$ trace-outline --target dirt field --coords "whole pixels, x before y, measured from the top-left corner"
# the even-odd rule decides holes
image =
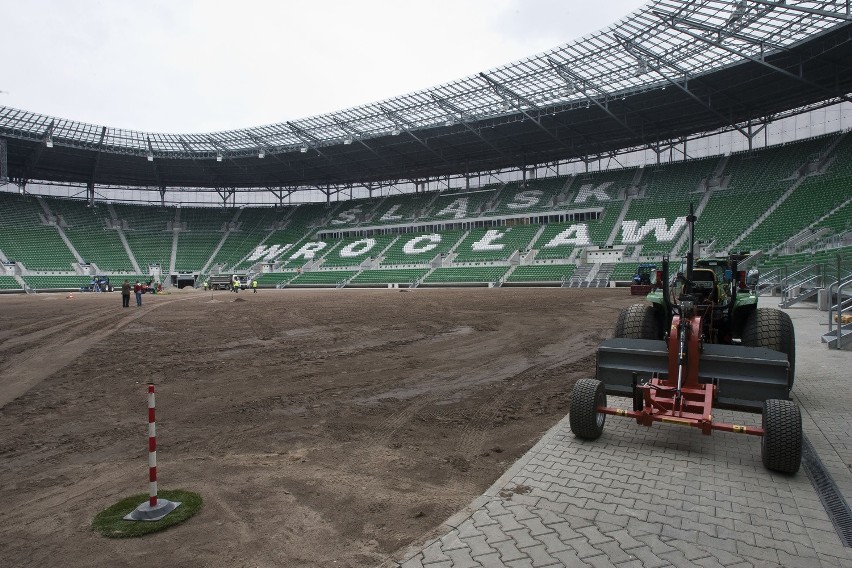
[[[505,289],[365,290],[218,292],[187,291],[145,298],[143,308],[122,309],[119,294],[0,296],[0,562],[1,566],[310,566],[371,567],[399,555],[480,494],[565,414],[574,380],[593,374],[595,347],[610,334],[619,309],[633,301],[626,290]],[[94,515],[126,496],[147,491],[146,382],[156,382],[160,488],[197,491],[206,501],[200,514],[176,528],[141,539],[106,539],[89,530]]]

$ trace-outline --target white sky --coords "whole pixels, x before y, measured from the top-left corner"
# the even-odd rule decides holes
[[[243,0],[0,0],[0,55],[0,105],[89,123],[154,132],[193,133],[247,127],[308,117],[396,96],[465,77],[542,51],[607,26],[644,4],[643,0]]]

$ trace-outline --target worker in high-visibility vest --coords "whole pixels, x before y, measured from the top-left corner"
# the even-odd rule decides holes
[[[239,280],[235,278],[232,282],[233,291],[236,293],[238,293],[239,292],[240,284]]]
[[[253,293],[257,294],[257,281],[256,279],[252,281],[251,286],[253,290]]]

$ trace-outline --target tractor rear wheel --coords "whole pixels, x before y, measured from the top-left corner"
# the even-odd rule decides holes
[[[619,315],[614,330],[614,337],[619,338],[646,339],[660,339],[658,320],[653,306],[646,304],[634,304],[622,310]]]
[[[784,473],[793,474],[798,471],[801,463],[802,445],[802,431],[801,416],[797,403],[788,400],[770,399],[764,402],[762,421],[762,426],[764,430],[761,446],[762,460],[765,467],[770,470]]]
[[[792,390],[795,376],[795,334],[793,324],[789,315],[783,311],[772,308],[757,308],[749,314],[745,322],[742,333],[742,346],[763,347],[781,352],[787,355],[789,364],[788,389]]]
[[[597,439],[603,431],[606,415],[596,411],[598,407],[606,406],[607,400],[603,382],[594,379],[580,379],[576,384],[573,391],[570,405],[569,418],[570,427],[575,436],[589,440]]]

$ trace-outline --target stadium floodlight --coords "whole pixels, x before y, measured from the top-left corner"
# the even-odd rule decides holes
[[[258,152],[258,158],[261,159],[265,158],[265,153],[264,149],[260,149]]]
[[[455,120],[453,119],[455,118],[449,117],[445,123],[445,126],[449,127],[455,125]]]
[[[391,133],[394,136],[398,136],[401,132],[402,131],[398,128],[394,128]]]
[[[306,146],[301,146],[300,148],[300,152],[303,153],[307,153],[308,149]]]
[[[147,155],[147,159],[149,162],[153,162],[154,158],[154,156],[152,152],[149,152]]]
[[[51,137],[47,137],[45,141],[45,146],[48,148],[53,148],[54,145]]]
[[[223,158],[221,152],[217,152],[216,159],[217,162],[222,162]]]
[[[353,141],[352,137],[348,137],[343,140],[343,144],[346,145],[350,145],[354,142]]]

